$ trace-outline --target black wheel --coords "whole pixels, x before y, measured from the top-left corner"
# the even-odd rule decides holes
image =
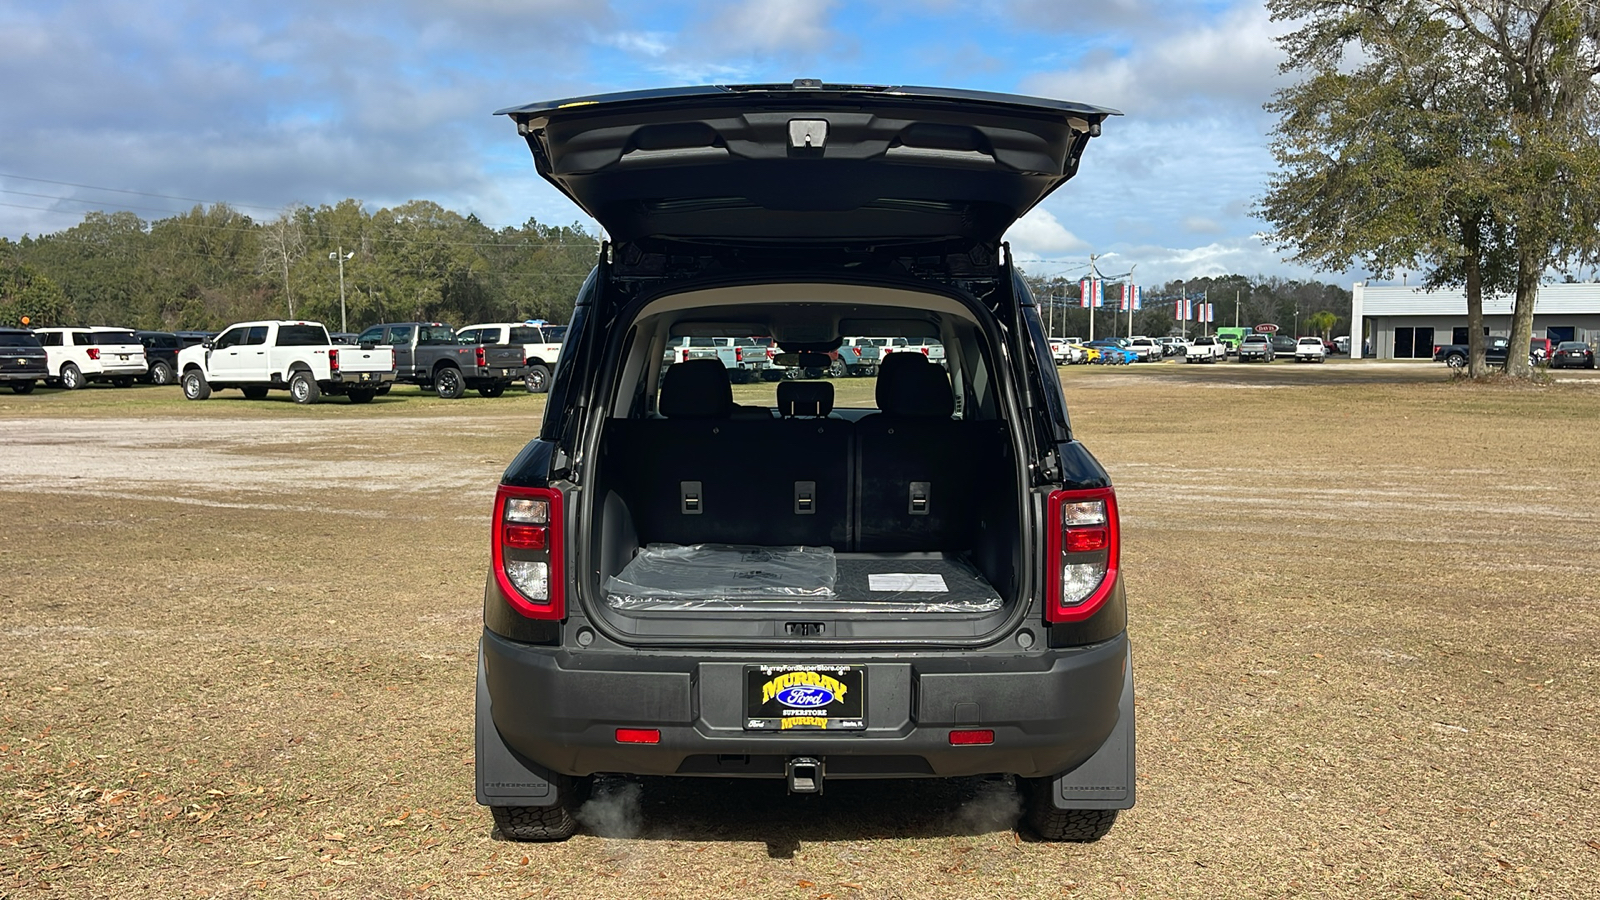
[[[129,388],[133,386],[135,379],[132,377],[117,377],[112,379],[112,386],[118,388]]]
[[[61,386],[67,390],[78,390],[87,386],[87,381],[76,364],[69,362],[63,365],[60,374]]]
[[[545,842],[564,841],[575,833],[578,824],[572,813],[588,798],[594,779],[555,775],[553,779],[558,791],[558,803],[547,807],[491,807],[497,837],[504,840],[522,842]]]
[[[170,365],[163,361],[158,361],[151,366],[149,375],[152,382],[157,385],[169,385],[174,383],[176,379],[175,373]]]
[[[440,368],[436,373],[433,386],[436,393],[440,398],[451,400],[460,398],[465,393],[465,381],[461,373],[458,369],[448,366]]]
[[[212,389],[199,369],[190,369],[183,374],[181,381],[181,386],[186,399],[198,401],[208,399],[211,394]]]
[[[549,390],[550,371],[548,367],[538,364],[528,366],[524,379],[526,390],[531,393],[543,393]]]
[[[377,390],[373,388],[368,388],[348,387],[345,392],[351,404],[363,404],[371,402],[377,394]]]
[[[828,373],[830,377],[839,378],[844,377],[848,371],[846,364],[842,360],[834,359],[831,364]]]
[[[309,371],[301,370],[295,372],[291,378],[289,386],[291,396],[297,404],[308,405],[317,403],[321,396],[321,390]]]
[[[1445,357],[1445,362],[1448,367],[1454,369],[1460,369],[1466,366],[1466,359],[1464,355],[1460,354],[1451,354]]]
[[[495,398],[504,394],[506,386],[502,384],[494,384],[492,385],[484,386],[477,389],[481,396],[488,398]]]
[[[31,381],[19,381],[11,383],[11,389],[15,394],[24,395],[32,393],[35,389],[36,383]]]
[[[254,400],[260,400],[264,399],[268,396],[269,390],[267,386],[263,385],[247,385],[240,388],[247,399]]]
[[[1053,842],[1094,842],[1105,836],[1114,826],[1118,810],[1080,809],[1061,809],[1054,807],[1051,796],[1052,779],[1019,779],[1019,788],[1024,800],[1024,821],[1041,840]]]
[[[376,388],[376,394],[381,396],[389,393],[392,387],[392,383],[385,383]]]

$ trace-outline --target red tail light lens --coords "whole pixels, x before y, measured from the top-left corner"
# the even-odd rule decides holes
[[[337,348],[330,348],[329,353],[329,361],[330,371],[334,372],[338,372],[340,367],[339,358],[339,352]]]
[[[1109,597],[1118,577],[1119,555],[1119,521],[1114,490],[1104,489],[1052,492],[1048,504],[1048,522],[1045,620],[1049,622],[1068,622],[1085,620],[1099,611]]]
[[[497,584],[509,603],[519,613],[531,619],[558,620],[564,618],[564,597],[561,493],[550,488],[528,488],[500,485],[495,498],[492,549],[492,563]]]
[[[90,347],[87,350],[88,359],[96,361],[100,359],[100,349],[95,347]]]
[[[742,348],[740,347],[735,347],[735,357],[736,361],[741,362],[743,361]]]
[[[660,729],[629,728],[618,728],[615,733],[617,743],[658,744],[661,738]]]
[[[475,352],[476,358],[476,365],[479,367],[484,367],[487,365],[486,350],[483,346],[477,347]]]

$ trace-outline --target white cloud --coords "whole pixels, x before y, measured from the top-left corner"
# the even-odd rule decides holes
[[[1217,234],[1223,231],[1222,226],[1214,220],[1206,217],[1196,216],[1186,216],[1182,221],[1183,228],[1191,233],[1204,234]]]
[[[1087,250],[1089,245],[1064,227],[1051,211],[1037,206],[1012,225],[1006,236],[1017,256],[1022,259],[1048,259]]]
[[[1276,86],[1277,67],[1282,57],[1274,40],[1276,28],[1260,3],[1242,3],[1208,25],[1185,28],[1170,35],[1137,42],[1125,54],[1115,55],[1102,51],[1085,56],[1073,70],[1037,74],[1025,80],[1024,88],[1031,92],[1115,107],[1140,117],[1192,118],[1219,106],[1251,113],[1251,119],[1265,114],[1259,110]]]

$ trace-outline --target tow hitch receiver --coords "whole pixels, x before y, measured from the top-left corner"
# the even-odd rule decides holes
[[[823,761],[813,757],[794,757],[787,761],[786,770],[788,790],[790,794],[822,794],[825,768]]]

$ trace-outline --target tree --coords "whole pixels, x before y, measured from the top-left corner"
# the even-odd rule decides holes
[[[1597,242],[1593,210],[1600,165],[1593,134],[1600,25],[1593,4],[1579,0],[1268,0],[1275,21],[1294,20],[1300,27],[1279,39],[1288,57],[1282,68],[1306,76],[1267,104],[1279,117],[1271,148],[1283,172],[1271,181],[1257,211],[1274,226],[1271,238],[1300,261],[1332,272],[1359,261],[1379,277],[1391,277],[1398,267],[1423,269],[1426,286],[1462,285],[1467,293],[1472,375],[1483,373],[1482,291],[1515,288],[1512,345],[1529,341],[1536,288],[1549,266],[1563,260],[1592,258]],[[1515,374],[1527,374],[1526,361],[1514,353],[1507,367]]]
[[[32,326],[55,325],[61,323],[68,312],[69,305],[60,287],[47,276],[24,264],[10,264],[0,261],[0,324],[13,327],[25,324]]]
[[[277,218],[264,224],[260,230],[260,262],[263,270],[272,272],[281,276],[288,317],[293,319],[295,315],[295,305],[290,273],[292,268],[306,253],[304,235],[300,215],[302,208],[296,205],[288,208]]]

